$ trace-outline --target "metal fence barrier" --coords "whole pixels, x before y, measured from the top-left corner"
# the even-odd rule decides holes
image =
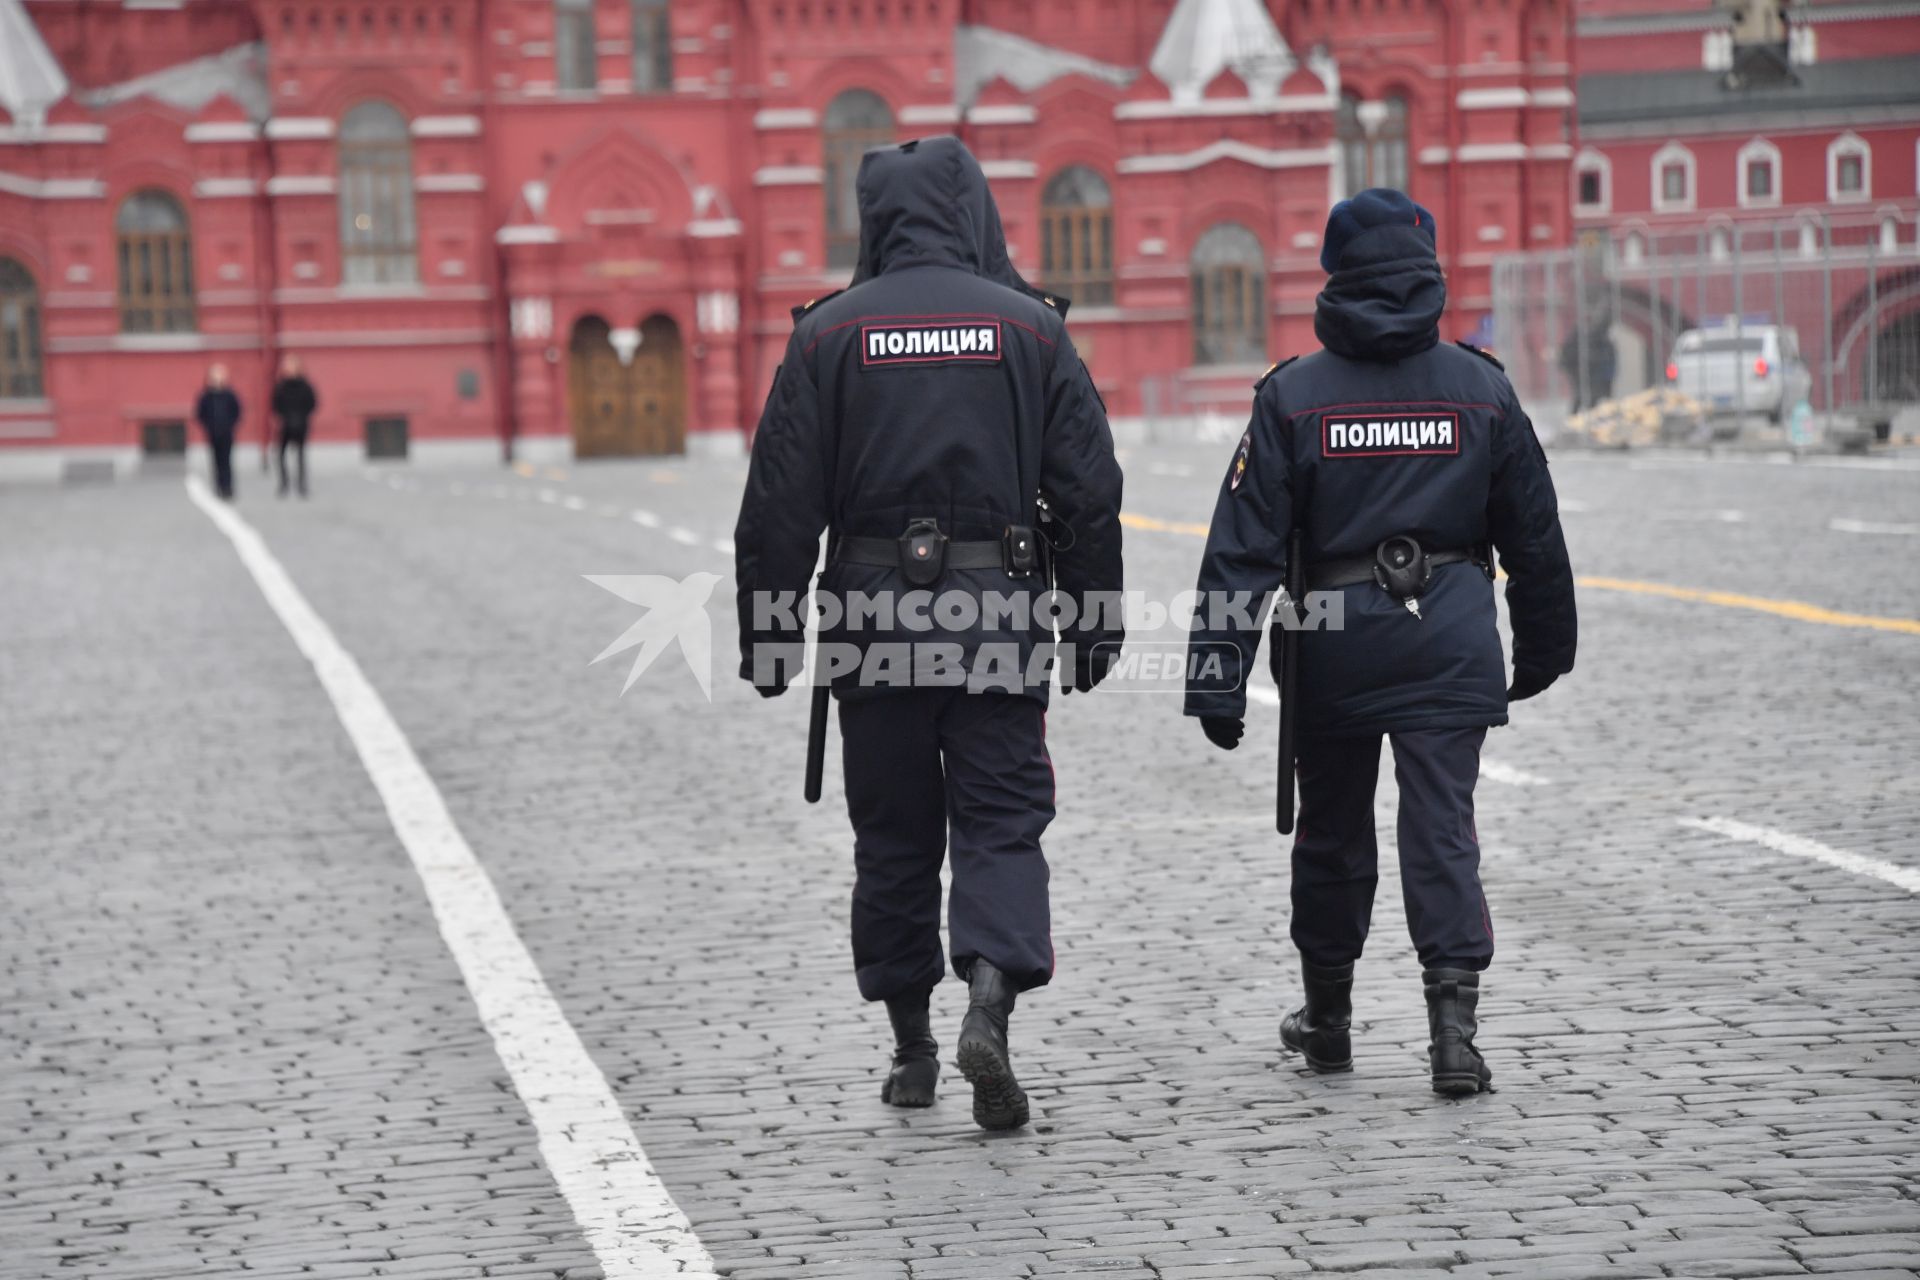
[[[1852,430],[1886,435],[1895,419],[1911,425],[1920,413],[1920,230],[1912,211],[1887,210],[1846,219],[1817,217],[1735,222],[1721,217],[1687,228],[1620,228],[1583,232],[1572,249],[1502,256],[1493,268],[1493,344],[1542,435],[1555,435],[1583,409],[1669,385],[1681,334],[1707,329],[1739,341],[1773,330],[1776,347],[1792,344],[1794,404],[1764,405],[1742,378],[1713,408],[1730,412],[1736,425],[1763,413],[1829,434]]]

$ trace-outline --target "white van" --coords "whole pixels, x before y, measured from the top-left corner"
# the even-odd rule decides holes
[[[1731,326],[1685,331],[1679,336],[1666,369],[1667,382],[1705,406],[1712,415],[1763,413],[1778,423],[1811,393],[1812,378],[1801,356],[1796,329],[1772,325],[1743,325],[1737,334]]]

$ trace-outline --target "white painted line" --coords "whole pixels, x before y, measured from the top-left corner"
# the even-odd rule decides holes
[[[1558,503],[1558,510],[1564,514],[1577,514],[1588,513],[1591,509],[1591,505],[1584,500],[1565,498],[1559,498]]]
[[[1828,527],[1831,531],[1856,534],[1903,536],[1920,536],[1920,524],[1876,522],[1837,517],[1829,521]]]
[[[1509,785],[1524,786],[1538,786],[1551,785],[1550,779],[1495,761],[1482,758],[1479,775],[1486,780]],[[1270,707],[1279,707],[1281,700],[1278,689],[1264,684],[1248,685],[1246,692],[1251,700]]]
[[[588,504],[585,499],[576,495],[570,495],[563,499],[561,504],[567,509],[575,511],[584,510]]]
[[[1540,786],[1551,785],[1551,779],[1496,761],[1487,759],[1483,757],[1480,764],[1480,776],[1485,779],[1503,784],[1521,786]]]
[[[557,502],[560,496],[555,490],[548,488],[544,488],[538,491],[538,499],[542,502],[552,504]]]
[[[715,1266],[655,1173],[600,1070],[562,1013],[487,875],[448,812],[444,799],[370,682],[301,593],[254,529],[225,504],[212,499],[198,477],[188,477],[188,496],[230,540],[267,601],[311,664],[386,807],[388,817],[425,887],[437,924],[536,1131],[540,1152],[608,1280],[658,1280],[665,1277],[716,1277]]]
[[[1814,860],[1849,872],[1871,876],[1889,883],[1910,893],[1920,894],[1920,869],[1906,867],[1831,847],[1808,838],[1766,827],[1718,817],[1702,819],[1684,818],[1677,820],[1681,826],[1723,836],[1729,839],[1763,846],[1780,853]]]
[[[631,518],[635,523],[647,528],[658,528],[661,523],[660,517],[649,511],[637,509],[631,513]]]
[[[667,531],[667,536],[677,543],[690,546],[698,545],[701,541],[697,534],[682,527],[675,526]]]
[[[719,538],[712,543],[714,549],[722,554],[732,556],[736,550],[736,546],[732,538]]]

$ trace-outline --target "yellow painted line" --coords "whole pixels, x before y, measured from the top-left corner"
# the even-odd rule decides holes
[[[565,469],[557,467],[549,467],[546,472],[547,478],[553,481],[566,481],[568,472]]]
[[[660,469],[649,472],[648,479],[652,482],[658,484],[678,484],[683,483],[683,478],[678,472]]]
[[[1123,513],[1120,517],[1121,524],[1127,527],[1159,532],[1167,532],[1203,538],[1209,533],[1209,525],[1165,521],[1156,518],[1129,513]]]
[[[1758,597],[1735,593],[1605,577],[1578,577],[1575,584],[1583,588],[1632,593],[1755,611],[1799,621],[1834,626],[1920,635],[1920,620],[1838,612],[1805,602]]]
[[[536,469],[532,464],[522,461],[513,464],[513,470],[522,477],[531,478],[536,474]]]
[[[1605,577],[1576,577],[1576,586],[1586,589],[1623,592],[1760,612],[1791,620],[1840,627],[1920,635],[1920,620],[1839,612],[1805,602],[1785,600],[1651,582]],[[1124,512],[1120,523],[1130,528],[1204,538],[1210,530],[1208,525],[1176,522]]]

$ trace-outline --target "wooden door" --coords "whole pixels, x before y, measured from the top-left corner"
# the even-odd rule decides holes
[[[685,416],[685,392],[682,347],[676,324],[666,316],[653,316],[641,325],[641,342],[631,365],[631,383],[635,420],[632,452],[646,454],[678,454],[684,452]]]
[[[631,452],[628,442],[633,416],[628,370],[622,366],[611,343],[609,324],[598,316],[587,316],[576,322],[570,343],[569,390],[575,453],[578,457],[612,456]]]

